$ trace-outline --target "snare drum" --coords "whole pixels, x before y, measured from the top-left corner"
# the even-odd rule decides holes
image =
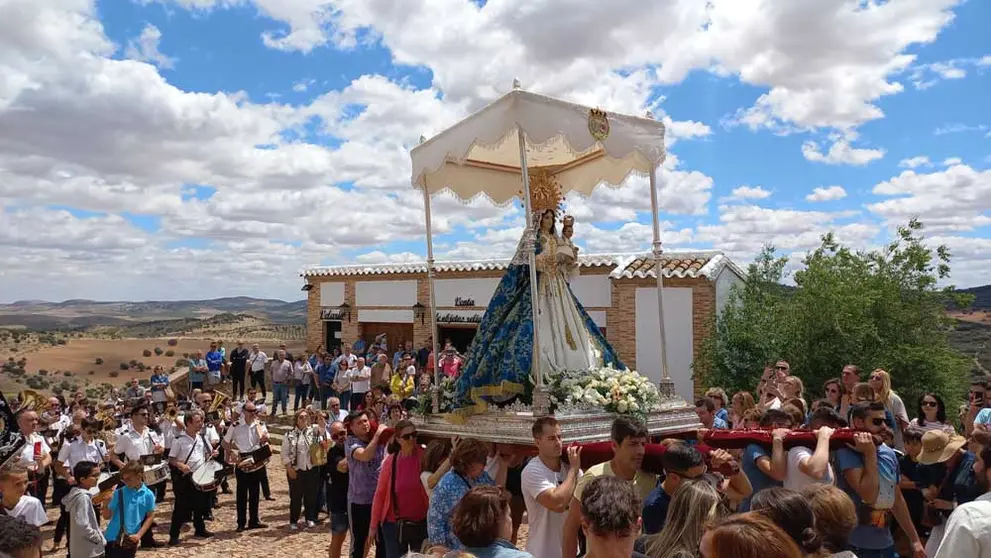
[[[208,460],[192,473],[192,481],[197,490],[204,492],[212,492],[217,489],[224,476],[218,475],[225,467],[215,460]]]
[[[169,478],[170,472],[168,464],[163,462],[155,465],[145,466],[144,471],[144,484],[148,486],[153,486],[165,481]]]
[[[246,473],[250,473],[260,470],[266,466],[270,459],[272,454],[270,445],[263,445],[248,454],[247,458],[243,460],[239,463],[239,468]]]

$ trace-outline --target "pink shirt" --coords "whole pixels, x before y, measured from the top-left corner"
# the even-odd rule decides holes
[[[456,357],[443,357],[441,363],[442,372],[446,375],[451,377],[458,376],[462,362],[460,358]]]
[[[400,515],[403,519],[413,521],[421,521],[426,519],[429,505],[429,498],[420,480],[420,458],[423,450],[418,445],[411,456],[401,456],[396,465],[397,482],[395,486],[395,492],[398,498],[397,507]],[[392,462],[399,454],[387,455],[382,464],[374,496],[372,511],[372,525],[378,525],[384,521],[395,522],[396,518],[393,512],[391,479],[392,473]]]

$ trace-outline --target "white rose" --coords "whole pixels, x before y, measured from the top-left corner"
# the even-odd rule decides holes
[[[617,408],[618,412],[623,413],[627,412],[628,408],[626,401],[622,400],[618,402]]]

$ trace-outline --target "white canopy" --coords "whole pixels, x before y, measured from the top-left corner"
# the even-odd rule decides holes
[[[664,124],[650,118],[607,113],[608,135],[600,142],[590,132],[590,108],[517,89],[514,89],[478,112],[412,149],[412,185],[431,194],[448,189],[464,201],[484,193],[497,204],[508,203],[522,190],[518,130],[522,130],[526,138],[527,167],[532,171],[539,168],[550,170],[561,187],[563,194],[574,190],[587,197],[600,182],[618,186],[633,172],[647,175],[664,160]]]

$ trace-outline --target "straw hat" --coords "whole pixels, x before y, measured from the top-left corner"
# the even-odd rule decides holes
[[[925,433],[921,439],[922,450],[917,459],[918,463],[925,465],[947,462],[955,453],[967,443],[966,437],[955,435],[951,436],[946,432],[942,430],[933,430]]]

